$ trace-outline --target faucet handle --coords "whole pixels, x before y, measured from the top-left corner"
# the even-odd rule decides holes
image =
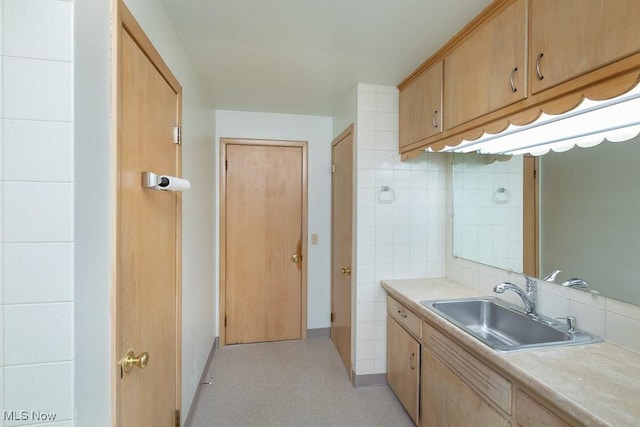
[[[519,275],[520,275],[525,278],[526,282],[526,285],[528,289],[535,289],[537,284],[536,280],[523,272],[514,272]]]
[[[572,278],[562,283],[561,286],[566,287],[589,288],[587,287],[589,287],[588,283],[584,280],[579,278]]]
[[[557,275],[563,270],[557,269],[556,268],[553,272],[541,279],[548,282],[555,282]]]
[[[576,329],[577,320],[576,317],[572,316],[565,316],[561,317],[556,317],[556,319],[561,320],[566,320],[566,324],[569,332],[573,333]]]

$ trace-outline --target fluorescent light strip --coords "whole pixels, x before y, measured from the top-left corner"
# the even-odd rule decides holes
[[[635,129],[640,123],[640,84],[634,89],[619,97],[604,101],[593,101],[585,99],[576,109],[561,115],[552,116],[545,114],[531,124],[524,126],[511,125],[504,131],[498,134],[485,134],[481,138],[471,141],[464,141],[455,147],[444,147],[443,152],[460,152],[464,153],[476,151],[488,154],[519,154],[530,153],[536,155],[544,154],[550,150],[565,151],[577,145],[582,147],[597,145],[606,138],[610,141],[623,141],[637,136],[640,131]]]

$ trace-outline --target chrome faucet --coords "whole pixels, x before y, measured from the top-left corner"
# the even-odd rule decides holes
[[[568,287],[587,288],[589,287],[588,283],[584,280],[579,278],[572,278],[560,284],[563,285],[561,286]]]
[[[493,291],[499,294],[501,294],[508,290],[512,290],[521,297],[525,306],[526,314],[534,316],[537,315],[537,282],[523,273],[518,273],[526,279],[526,291],[517,285],[510,282],[502,282],[494,287]]]

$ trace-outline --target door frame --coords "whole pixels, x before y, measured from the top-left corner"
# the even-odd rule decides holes
[[[122,114],[121,79],[121,56],[122,50],[121,29],[127,32],[177,95],[177,125],[182,127],[182,88],[179,82],[127,7],[122,0],[114,0],[115,11],[113,23],[112,52],[112,125],[114,130],[112,134],[112,155],[114,159],[112,172],[114,177],[112,191],[113,209],[111,213],[113,219],[112,240],[111,341],[111,358],[113,362],[111,372],[111,381],[112,409],[112,424],[117,425],[119,418],[120,398],[118,382],[120,378],[120,360],[123,355],[117,353],[119,334],[117,321],[119,289],[122,285],[120,281],[120,270],[118,262],[118,248],[120,224],[119,211],[120,207],[118,189],[119,184],[121,131],[120,126]],[[175,309],[176,323],[176,371],[175,409],[181,412],[182,370],[182,193],[177,191],[175,243],[176,247],[175,272],[176,305]],[[178,148],[176,158],[177,176],[182,176],[182,149]]]
[[[307,280],[308,210],[308,141],[303,141],[234,138],[220,137],[220,216],[219,223],[220,237],[219,262],[220,266],[219,277],[219,347],[226,345],[226,327],[225,323],[226,311],[226,204],[227,185],[225,169],[226,159],[226,145],[242,145],[288,147],[298,147],[302,149],[302,214],[301,223],[302,227],[301,250],[302,259],[301,266],[301,308],[300,313],[301,339],[307,339]]]

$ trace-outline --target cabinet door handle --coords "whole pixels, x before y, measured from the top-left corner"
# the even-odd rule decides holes
[[[403,318],[407,318],[407,316],[404,310],[405,309],[398,309],[398,314]]]
[[[432,116],[432,121],[434,128],[438,128],[438,123],[437,125],[436,119],[438,112],[438,110],[435,110]]]
[[[515,75],[518,70],[518,67],[514,67],[511,72],[510,79],[510,84],[512,92],[516,93],[518,89],[517,88],[514,81]]]
[[[541,60],[542,59],[544,55],[543,53],[539,53],[537,57],[536,64],[536,72],[538,80],[543,80],[544,78],[544,76],[542,75],[540,66]]]
[[[410,368],[413,370],[415,370],[415,362],[414,364],[415,357],[415,353],[412,353],[410,357]]]

